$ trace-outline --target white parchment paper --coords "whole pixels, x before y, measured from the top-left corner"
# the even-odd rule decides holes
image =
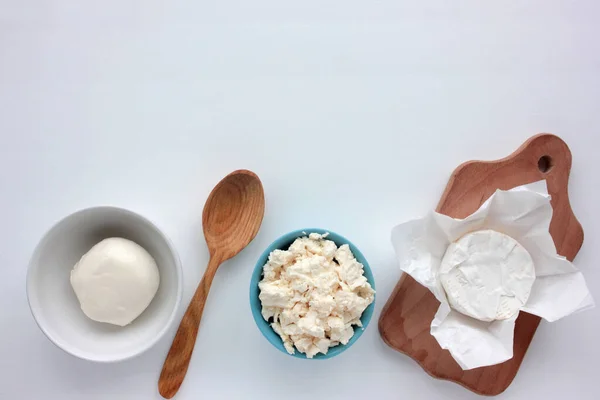
[[[423,218],[407,222],[395,227],[392,232],[392,242],[400,263],[401,269],[430,290],[441,303],[431,325],[431,332],[442,348],[448,349],[453,357],[464,370],[501,363],[512,358],[514,325],[518,314],[509,319],[486,322],[461,314],[450,307],[438,276],[439,267],[448,245],[469,232],[485,229],[491,229],[509,235],[525,247],[534,261],[536,278],[528,301],[521,310],[541,317],[550,322],[555,321],[569,314],[593,307],[594,303],[581,272],[569,261],[557,254],[549,229],[553,212],[545,181],[518,187],[508,191],[497,190],[477,211],[464,219],[455,219],[433,211]]]

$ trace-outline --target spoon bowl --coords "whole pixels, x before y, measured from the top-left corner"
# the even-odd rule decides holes
[[[218,251],[223,261],[233,257],[249,244],[256,235],[260,227],[264,213],[265,204],[263,187],[258,177],[250,171],[242,170],[233,172],[218,183],[209,196],[203,211],[203,229],[205,237],[211,256]]]

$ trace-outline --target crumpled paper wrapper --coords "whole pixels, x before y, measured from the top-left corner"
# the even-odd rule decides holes
[[[593,307],[594,303],[581,272],[567,259],[557,254],[549,229],[553,212],[545,181],[518,187],[508,191],[497,190],[477,211],[464,219],[456,219],[431,211],[426,217],[396,226],[392,232],[392,242],[400,262],[401,269],[430,290],[441,303],[431,325],[431,332],[442,348],[447,349],[463,370],[501,363],[513,357],[514,326],[518,313],[509,319],[484,322],[462,314],[450,307],[438,275],[441,262],[448,246],[467,233],[479,230],[489,229],[501,232],[517,240],[530,254],[534,262],[536,277],[528,300],[521,310],[541,317],[551,323],[567,315]]]

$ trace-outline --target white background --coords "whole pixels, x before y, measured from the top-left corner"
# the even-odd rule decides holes
[[[0,399],[158,399],[156,381],[175,328],[160,343],[139,358],[110,366],[77,360],[52,345],[38,330],[28,310],[24,279],[30,254],[43,233],[60,218],[80,208],[108,203],[129,208],[154,220],[173,239],[183,261],[186,306],[205,267],[207,254],[201,231],[201,210],[211,187],[236,168],[251,168],[262,177],[268,204],[262,229],[253,244],[218,272],[211,291],[188,375],[178,399],[359,399],[467,399],[478,398],[455,384],[432,379],[411,359],[388,348],[378,336],[376,320],[400,275],[389,238],[392,225],[421,215],[435,206],[452,170],[464,160],[506,157],[531,135],[542,131],[560,134],[570,146],[574,157],[570,191],[573,208],[583,225],[587,239],[575,263],[585,272],[591,292],[600,300],[600,236],[598,147],[600,143],[600,4],[595,1],[416,1],[146,0],[63,1],[55,0],[0,0]],[[260,334],[249,313],[248,286],[254,262],[262,250],[280,234],[303,227],[323,227],[346,235],[365,253],[375,274],[378,292],[375,318],[361,339],[347,353],[325,362],[303,361],[279,353]],[[502,399],[598,399],[599,309],[594,309],[539,328],[515,381],[503,395]]]

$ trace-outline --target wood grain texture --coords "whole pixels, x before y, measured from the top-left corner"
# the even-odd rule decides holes
[[[531,138],[509,157],[492,162],[472,161],[461,165],[453,173],[437,207],[438,212],[457,218],[464,218],[472,213],[498,189],[506,190],[542,179],[546,179],[553,209],[553,216],[550,227],[550,233],[560,254],[573,261],[583,242],[583,230],[573,213],[568,199],[568,182],[572,158],[568,147],[559,137],[549,134],[541,134]],[[520,313],[515,326],[513,358],[501,364],[463,371],[447,351],[442,349],[430,332],[430,325],[439,305],[433,294],[407,274],[403,274],[383,310],[379,322],[379,331],[384,341],[393,348],[408,355],[418,362],[424,370],[433,377],[453,381],[481,395],[498,395],[508,387],[515,377],[540,321],[539,317],[524,312]]]
[[[263,187],[258,177],[252,172],[245,170],[238,170],[228,175],[213,189],[205,205],[203,213],[203,228],[210,255],[210,260],[203,277],[183,317],[163,366],[158,385],[160,394],[165,398],[170,399],[176,394],[185,378],[196,340],[204,308],[212,282],[218,268],[222,262],[233,257],[249,244],[258,232],[263,219],[265,204]]]

